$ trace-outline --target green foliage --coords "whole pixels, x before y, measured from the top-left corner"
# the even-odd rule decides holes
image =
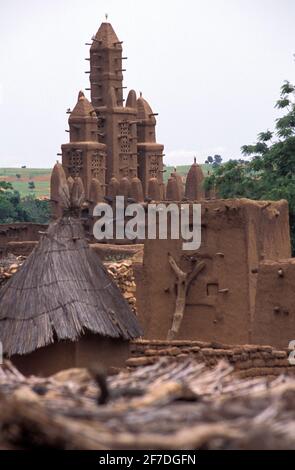
[[[21,200],[21,207],[23,211],[25,220],[29,222],[40,223],[48,223],[50,216],[50,205],[49,201],[37,199],[32,195],[26,197]]]
[[[20,197],[18,192],[14,191],[10,183],[2,182],[0,184],[0,223],[10,223],[17,219],[20,215]]]
[[[271,140],[273,136],[273,132],[272,132],[268,130],[269,131],[263,132],[261,132],[258,136],[259,143],[260,142],[267,142]]]
[[[214,157],[210,156],[208,156],[207,160],[205,162],[206,165],[212,165],[213,168],[216,168],[222,164],[222,160],[223,160],[221,156],[217,154],[218,155],[214,155]]]
[[[242,147],[242,153],[247,157],[251,156],[250,161],[232,160],[217,168],[205,181],[205,189],[216,188],[221,198],[234,198],[244,197],[259,200],[275,200],[286,199],[289,203],[291,233],[293,253],[295,255],[295,105],[291,103],[294,99],[295,86],[286,81],[281,90],[281,97],[276,106],[281,109],[289,108],[283,117],[277,119],[274,132],[267,131],[259,134],[257,143],[253,145],[246,145]],[[271,141],[276,135],[276,142]]]
[[[289,81],[285,81],[281,88],[281,97],[284,97],[285,95],[289,95],[295,92],[295,86],[290,83]]]
[[[2,181],[0,184],[0,223],[28,222],[41,223],[46,223],[49,221],[50,211],[49,201],[39,200],[33,195],[21,199],[19,192],[14,190],[11,184]]]
[[[32,181],[31,180],[28,184],[28,189],[30,190],[34,190],[35,188],[35,183]]]
[[[0,190],[5,190],[12,189],[12,187],[11,183],[4,181],[0,181]]]
[[[291,103],[289,99],[287,98],[282,98],[277,101],[276,106],[279,109],[283,109],[290,106]]]

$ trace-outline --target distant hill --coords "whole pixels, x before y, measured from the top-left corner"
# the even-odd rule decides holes
[[[34,194],[38,197],[44,196],[49,198],[50,188],[50,181],[51,169],[18,168],[0,168],[0,180],[10,182],[17,191],[19,191],[22,197],[26,196],[30,194]],[[28,186],[29,182],[34,182],[35,188],[34,190],[30,190]]]
[[[21,196],[24,197],[30,194],[34,194],[38,197],[49,197],[50,193],[50,181],[51,169],[29,168],[0,168],[0,180],[4,181],[11,182],[14,188],[15,189],[20,192]],[[185,177],[190,169],[190,165],[176,166],[178,172]],[[165,184],[170,176],[170,175],[174,170],[175,166],[166,166],[165,169],[164,178]],[[203,164],[202,168],[205,175],[210,172],[212,167],[209,165]],[[30,182],[34,182],[35,188],[34,190],[30,190],[28,185]]]

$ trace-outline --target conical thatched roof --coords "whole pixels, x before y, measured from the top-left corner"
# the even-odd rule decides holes
[[[50,224],[47,232],[42,237],[38,245],[17,273],[0,289],[0,339],[3,345],[3,352],[9,356],[17,354],[26,354],[59,340],[77,340],[83,333],[88,331],[112,338],[132,339],[142,334],[136,318],[116,285],[107,272],[96,253],[91,250],[85,238],[84,230],[79,218],[72,215],[81,204],[83,199],[83,185],[78,177],[70,192],[65,182],[59,182],[59,192],[63,202],[64,216],[57,221]]]

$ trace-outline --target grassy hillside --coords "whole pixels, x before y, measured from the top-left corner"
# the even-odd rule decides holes
[[[50,190],[50,181],[51,169],[17,168],[0,168],[0,180],[10,182],[17,191],[19,191],[22,197],[26,196],[29,194],[34,194],[38,197],[44,196],[48,197]],[[29,182],[34,182],[35,186],[35,190],[30,190],[28,186]]]

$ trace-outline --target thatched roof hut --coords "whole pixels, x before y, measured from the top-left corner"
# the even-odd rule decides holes
[[[94,334],[106,338],[119,339],[125,341],[141,336],[141,330],[134,314],[115,283],[110,277],[96,253],[91,250],[85,237],[84,230],[79,218],[74,216],[72,200],[62,218],[50,224],[48,230],[42,237],[38,245],[17,273],[0,289],[0,339],[3,345],[3,352],[9,357],[16,355],[26,355],[51,344],[63,341],[75,342],[85,334]],[[81,180],[75,182],[71,189],[72,195],[81,205]]]

